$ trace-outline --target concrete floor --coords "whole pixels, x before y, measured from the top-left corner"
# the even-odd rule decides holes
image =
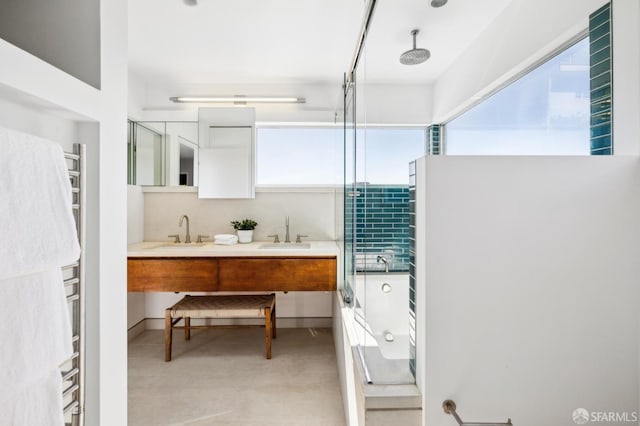
[[[191,341],[184,341],[182,330],[174,330],[173,360],[167,364],[164,360],[164,338],[162,330],[147,330],[129,343],[128,424],[132,426],[145,425],[174,425],[295,426],[334,426],[345,425],[333,340],[330,329],[278,328],[278,338],[273,341],[271,361],[264,358],[264,329],[209,329],[192,331]]]

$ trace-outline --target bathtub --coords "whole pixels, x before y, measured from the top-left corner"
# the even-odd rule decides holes
[[[353,318],[355,331],[359,344],[365,347],[377,347],[380,351],[383,358],[393,360],[409,360],[409,275],[405,273],[357,273],[354,292],[355,297]]]

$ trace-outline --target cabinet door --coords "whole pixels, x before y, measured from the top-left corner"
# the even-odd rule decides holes
[[[220,258],[218,266],[218,291],[336,291],[336,258]]]
[[[200,165],[199,198],[253,198],[253,128],[244,126],[232,127],[209,126],[205,145],[200,147]]]
[[[217,291],[217,260],[213,258],[128,258],[128,292],[143,292],[152,291],[165,292],[196,291]]]

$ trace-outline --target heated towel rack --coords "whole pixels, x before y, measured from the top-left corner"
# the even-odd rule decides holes
[[[61,371],[63,382],[63,402],[65,425],[70,426],[84,426],[85,366],[85,276],[84,272],[85,222],[85,170],[86,146],[82,144],[74,144],[73,153],[65,153],[72,190],[72,208],[82,252],[77,262],[62,268],[65,288],[73,332],[73,356],[61,365]]]
[[[473,422],[466,422],[462,421],[456,411],[456,403],[452,400],[445,400],[442,405],[445,413],[452,415],[455,419],[459,426],[513,426],[510,418],[504,423],[495,423]]]

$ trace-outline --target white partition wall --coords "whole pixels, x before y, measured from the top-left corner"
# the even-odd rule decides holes
[[[454,419],[442,412],[442,401],[453,398],[464,421],[505,422],[509,416],[516,426],[573,425],[572,414],[577,408],[586,408],[592,420],[611,411],[630,421],[639,414],[639,363],[640,201],[640,160],[634,157],[430,157],[419,160],[418,238],[423,242],[420,256],[417,305],[423,318],[418,327],[418,380],[424,395],[425,425],[455,425]]]

